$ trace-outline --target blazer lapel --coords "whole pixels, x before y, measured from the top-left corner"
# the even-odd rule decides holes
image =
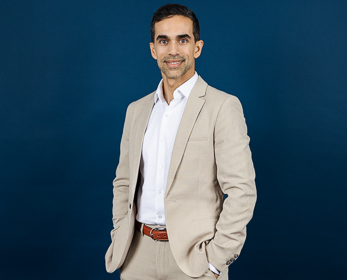
[[[167,195],[171,186],[178,167],[180,163],[186,147],[188,140],[197,118],[206,100],[201,97],[205,96],[207,87],[207,83],[199,76],[199,77],[189,96],[179,127],[177,133],[172,153],[167,182],[166,191]]]
[[[154,91],[149,97],[147,101],[141,109],[142,109],[138,115],[136,120],[137,124],[135,127],[136,131],[135,136],[133,147],[133,158],[132,156],[133,161],[131,165],[133,167],[131,176],[132,180],[132,194],[136,193],[135,192],[138,177],[140,164],[141,155],[144,136],[147,126],[148,122],[154,103]]]

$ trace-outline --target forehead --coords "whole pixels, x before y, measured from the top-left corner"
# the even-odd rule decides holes
[[[173,37],[180,34],[187,34],[191,36],[193,35],[193,23],[191,19],[187,17],[181,16],[172,16],[174,17],[167,18],[159,22],[155,23],[155,38],[159,35],[165,35],[169,37]]]

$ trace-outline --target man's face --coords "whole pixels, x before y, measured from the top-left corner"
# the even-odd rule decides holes
[[[193,23],[191,19],[183,16],[173,16],[173,17],[165,19],[155,24],[155,31],[154,42],[150,42],[150,47],[153,58],[157,60],[158,65],[162,73],[163,78],[180,80],[185,81],[194,75],[195,69],[195,59],[200,56],[203,43],[201,40],[195,42],[193,32]]]

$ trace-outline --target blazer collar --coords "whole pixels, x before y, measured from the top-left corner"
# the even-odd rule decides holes
[[[154,104],[153,100],[155,92],[153,92],[147,96],[147,100],[144,103],[143,107],[140,107],[141,111],[138,116],[138,121],[135,122],[136,124],[134,128],[136,132],[132,143],[130,144],[133,148],[133,153],[134,154],[130,155],[133,161],[131,165],[135,168],[131,168],[133,174],[129,174],[133,180],[132,179],[132,186],[131,184],[132,192],[134,196],[136,187],[139,171],[140,162],[143,142],[144,136],[147,126],[148,121],[152,111]]]
[[[193,88],[186,105],[177,133],[173,149],[171,159],[168,175],[166,190],[166,195],[168,194],[179,165],[183,156],[188,140],[197,118],[205,102],[204,95],[205,97],[208,84],[199,76],[198,80]]]

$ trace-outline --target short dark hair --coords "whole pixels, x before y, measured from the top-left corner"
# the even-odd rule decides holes
[[[159,22],[167,18],[169,18],[178,15],[186,17],[191,19],[193,23],[193,33],[195,41],[195,42],[200,40],[200,27],[199,22],[194,12],[192,11],[187,7],[183,5],[177,4],[166,4],[158,9],[153,15],[151,23],[151,30],[150,28],[151,36],[151,41],[154,42],[155,30],[155,23]]]

